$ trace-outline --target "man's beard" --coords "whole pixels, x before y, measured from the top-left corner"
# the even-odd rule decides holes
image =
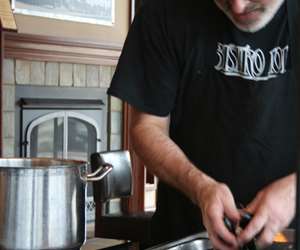
[[[259,3],[253,2],[255,3],[251,2],[244,8],[246,9],[242,12],[244,13],[248,13],[253,11],[257,11],[260,12],[259,20],[249,20],[249,22],[246,21],[242,23],[235,20],[234,15],[231,10],[231,5],[229,1],[225,1],[225,3],[223,7],[222,6],[218,1],[219,0],[215,0],[215,2],[220,9],[222,10],[238,29],[243,30],[241,31],[253,33],[258,31],[265,27],[273,18],[277,12],[278,10],[285,0],[278,0],[278,6],[275,5],[271,6],[265,6]]]

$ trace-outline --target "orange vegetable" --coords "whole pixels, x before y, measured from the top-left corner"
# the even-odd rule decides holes
[[[280,243],[287,243],[288,241],[288,240],[284,234],[283,233],[280,233],[276,234],[273,240],[273,242]]]

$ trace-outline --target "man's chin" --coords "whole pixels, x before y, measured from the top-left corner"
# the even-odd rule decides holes
[[[260,30],[266,26],[262,24],[241,24],[234,21],[233,22],[237,28],[244,32],[254,33]]]
[[[277,12],[265,12],[264,14],[256,17],[257,18],[252,18],[252,17],[247,20],[248,19],[241,20],[243,19],[237,19],[237,21],[234,17],[229,14],[227,15],[231,20],[237,28],[245,32],[248,32],[253,33],[258,31],[264,28],[269,23],[270,23],[276,13]]]
[[[238,22],[232,18],[231,19],[231,20],[237,28],[244,32],[254,33],[264,28],[268,23],[268,21],[264,20],[257,21],[253,22],[242,22],[244,23]]]

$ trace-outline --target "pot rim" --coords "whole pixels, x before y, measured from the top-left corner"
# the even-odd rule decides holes
[[[49,158],[45,157],[35,158],[17,158],[11,157],[13,158],[0,158],[0,170],[3,169],[35,169],[56,168],[67,168],[85,166],[88,164],[86,161],[75,160],[69,159]]]

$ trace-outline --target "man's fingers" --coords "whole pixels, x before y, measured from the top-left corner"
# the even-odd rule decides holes
[[[218,238],[222,239],[225,242],[229,245],[233,247],[238,247],[238,243],[236,237],[229,231],[225,225],[223,215],[223,213],[214,212],[212,211],[208,217],[209,223],[210,223],[210,227],[213,232],[214,235],[218,235]]]
[[[222,240],[235,247],[238,247],[238,243],[236,238],[227,228],[224,223],[223,219],[219,220],[214,223],[213,224],[215,228],[218,228],[218,237],[222,239]]]
[[[224,202],[224,212],[225,216],[229,218],[231,221],[238,222],[240,219],[240,215],[239,211],[236,206],[234,200],[232,196],[231,196],[225,201]]]
[[[257,234],[261,232],[265,225],[268,219],[268,217],[266,213],[262,212],[257,212],[255,215],[246,227],[240,234],[238,237],[238,241],[240,245],[244,245],[245,244],[254,238]]]
[[[227,218],[234,222],[238,222],[240,219],[240,215],[235,203],[234,198],[230,190],[227,185],[222,184],[220,185],[223,192],[222,191],[222,196],[219,198],[222,200],[223,206],[224,211],[223,212]]]
[[[271,244],[272,244],[274,238],[276,234],[279,230],[279,228],[274,225],[266,225],[263,230],[259,236],[256,241],[256,246],[257,244],[258,248],[263,248]]]
[[[206,197],[202,191],[202,198],[200,197],[202,202],[200,205],[204,223],[214,247],[214,248],[222,250],[231,250],[238,249],[238,244],[236,236],[229,231],[225,225],[224,220],[224,215],[233,221],[238,222],[240,216],[238,211],[235,205],[233,197],[229,188],[225,184],[216,182],[207,187],[206,192]]]

